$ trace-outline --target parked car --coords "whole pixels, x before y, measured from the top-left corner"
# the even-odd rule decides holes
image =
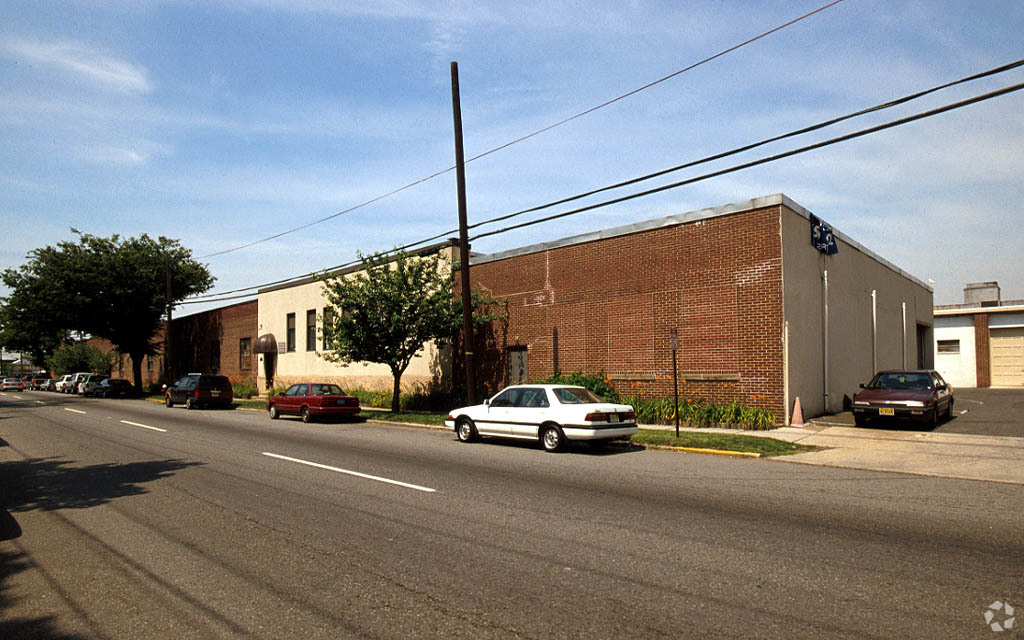
[[[84,378],[91,374],[87,372],[79,372],[72,375],[66,383],[63,392],[69,394],[79,394],[79,385]]]
[[[72,376],[71,374],[65,374],[60,377],[55,384],[55,391],[63,393]]]
[[[454,430],[460,442],[471,442],[482,436],[535,440],[539,440],[545,450],[552,452],[563,449],[567,441],[579,440],[601,443],[635,434],[637,430],[635,413],[632,406],[607,402],[583,387],[564,385],[515,385],[506,388],[483,404],[454,410],[448,414],[444,424]]]
[[[121,397],[129,397],[135,395],[135,390],[131,383],[125,379],[107,378],[100,382],[96,395],[104,398]]]
[[[107,378],[107,376],[100,374],[90,374],[80,381],[78,394],[85,396],[96,396],[101,382]]]
[[[56,386],[57,380],[53,378],[48,378],[44,383],[41,388],[41,390],[51,392],[56,391]]]
[[[212,374],[190,373],[173,384],[164,388],[165,403],[167,407],[172,407],[176,404],[185,404],[186,408],[191,409],[215,406],[226,408],[230,406],[233,400],[233,391],[231,383],[226,376]]]
[[[911,420],[936,426],[942,418],[951,418],[955,400],[952,387],[935,370],[888,370],[877,373],[869,383],[859,385],[864,390],[854,395],[852,409],[856,425],[862,426],[873,420]]]
[[[24,391],[24,383],[22,379],[18,378],[9,377],[3,379],[0,383],[0,391]]]
[[[36,377],[32,378],[30,388],[33,390],[42,390],[49,378],[41,376]]]
[[[282,393],[268,398],[267,409],[271,419],[276,419],[283,415],[300,415],[303,422],[308,423],[317,418],[338,416],[351,416],[360,412],[360,405],[358,399],[345,393],[338,385],[329,383],[298,383],[291,386]]]

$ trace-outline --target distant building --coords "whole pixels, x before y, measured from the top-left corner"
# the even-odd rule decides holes
[[[964,304],[936,306],[934,311],[935,323],[935,367],[954,387],[1024,387],[1024,300],[1001,301],[1001,292],[997,282],[968,283],[964,290]]]

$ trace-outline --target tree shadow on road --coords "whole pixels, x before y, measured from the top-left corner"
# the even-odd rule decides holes
[[[20,600],[11,593],[11,578],[21,572],[35,568],[32,558],[17,541],[24,533],[13,514],[35,510],[48,511],[89,508],[107,503],[117,498],[147,493],[143,484],[166,477],[185,468],[202,464],[177,460],[164,460],[82,466],[73,466],[74,461],[52,457],[17,460],[0,462],[0,639],[84,640],[84,636],[63,633],[58,629],[56,616],[10,618],[8,610]],[[0,439],[0,446],[7,446],[6,442]]]

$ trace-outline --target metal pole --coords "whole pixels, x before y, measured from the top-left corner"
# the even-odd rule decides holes
[[[166,275],[167,318],[165,330],[165,351],[164,355],[165,361],[165,383],[170,384],[172,377],[172,333],[171,329],[172,323],[172,282],[170,260],[165,261]]]
[[[471,405],[475,404],[475,387],[473,357],[472,304],[471,299],[468,230],[462,121],[457,61],[451,61],[453,116],[454,125],[459,227],[460,261],[461,292],[463,311],[463,342],[467,395],[467,402]]]
[[[680,421],[679,410],[678,387],[677,362],[678,338],[677,329],[672,329],[670,335],[670,345],[672,352],[672,363],[673,369],[674,391],[675,419],[675,426],[676,438],[679,438]]]

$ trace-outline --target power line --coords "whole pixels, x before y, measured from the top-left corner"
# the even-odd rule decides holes
[[[471,240],[482,238],[604,207],[642,197],[764,164],[860,137],[960,108],[1014,92],[1024,88],[1024,82],[989,93],[903,118],[817,143],[795,149],[699,176],[583,207],[473,236]]]
[[[894,107],[950,87],[1008,71],[1024,65],[1023,59],[896,99],[786,133],[659,171],[515,212],[474,223],[469,228],[475,228],[555,206],[621,187],[634,184],[686,168],[703,164],[797,135],[817,130],[863,115]],[[359,264],[358,259],[321,270],[275,281],[214,294],[201,295],[181,304],[194,304],[225,301],[249,296],[220,297],[236,293],[288,283],[310,277],[318,273],[328,272]],[[380,255],[389,255],[410,249],[458,233],[457,228],[380,253]],[[564,215],[569,215],[609,204],[613,204],[649,193],[641,192],[640,194],[617,199],[591,207],[575,210]],[[722,174],[714,173],[685,182],[686,184]],[[474,239],[503,232],[503,230],[476,235]],[[540,219],[539,223],[562,215]],[[759,165],[772,159],[755,162]],[[725,173],[739,169],[728,169]],[[527,224],[508,228],[514,229]],[[747,168],[746,164],[738,168]]]
[[[838,4],[844,0],[834,0],[814,10],[690,65],[602,103],[467,159],[467,163],[477,160],[529,139],[627,98],[757,41]],[[200,256],[196,259],[211,258],[254,246],[328,221],[372,204],[452,171],[456,169],[454,165],[376,197],[333,214],[264,238],[231,248]]]

